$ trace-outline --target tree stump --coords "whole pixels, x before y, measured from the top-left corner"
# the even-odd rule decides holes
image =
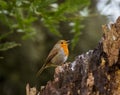
[[[54,79],[53,81],[49,81],[45,87],[39,91],[35,90],[33,90],[34,92],[34,94],[30,94],[31,88],[27,85],[26,89],[27,93],[27,95],[37,95],[35,94],[42,95],[120,95],[120,16],[116,21],[116,23],[109,25],[111,26],[103,25],[103,36],[97,47],[93,50],[89,50],[88,52],[84,54],[78,55],[74,61],[70,63],[67,63],[61,66],[58,66],[55,70]]]

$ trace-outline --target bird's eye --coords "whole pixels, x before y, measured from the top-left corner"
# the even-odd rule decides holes
[[[63,42],[60,43],[63,44]]]

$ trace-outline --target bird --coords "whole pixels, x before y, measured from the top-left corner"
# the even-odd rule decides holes
[[[59,40],[54,46],[48,55],[45,62],[41,68],[37,73],[36,75],[37,77],[41,74],[43,70],[51,66],[57,66],[62,64],[66,62],[68,58],[69,54],[69,48],[68,50],[69,40]]]

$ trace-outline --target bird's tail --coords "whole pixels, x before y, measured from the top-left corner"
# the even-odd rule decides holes
[[[44,64],[38,72],[37,71],[36,77],[38,77],[43,71],[46,67],[46,64]]]

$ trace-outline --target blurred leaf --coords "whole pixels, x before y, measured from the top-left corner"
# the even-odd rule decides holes
[[[0,0],[0,7],[5,9],[6,7],[7,9],[7,4],[4,0]]]
[[[54,18],[50,17],[47,17],[46,15],[44,22],[46,27],[49,28],[50,32],[57,36],[61,37],[61,35],[59,31],[58,30],[58,21],[52,19]]]
[[[36,20],[38,19],[36,17],[32,17],[31,15],[31,17],[24,19],[23,22],[24,24],[31,25],[31,23],[35,21]]]
[[[24,29],[25,33],[22,37],[23,40],[30,38],[31,38],[36,34],[36,30],[32,27],[29,27]]]
[[[60,5],[59,10],[59,11],[63,13],[63,12],[68,13],[72,13],[78,11],[82,8],[87,6],[91,3],[90,2],[89,0],[66,0],[65,2]]]
[[[58,30],[56,26],[57,25],[49,24],[47,26],[50,30],[50,32],[59,37],[61,37],[62,36]],[[56,27],[56,28],[55,29],[55,27]]]
[[[58,0],[36,0],[33,2],[34,8],[36,6],[40,9],[38,10],[42,10],[48,8],[49,5],[57,1]]]
[[[18,7],[22,5],[22,0],[16,0],[16,6],[18,6]]]
[[[13,22],[13,20],[8,18],[6,15],[7,14],[0,14],[0,22],[7,27],[9,27],[10,28]]]
[[[17,47],[15,46],[19,46],[21,45],[15,42],[5,42],[7,43],[0,44],[0,51],[5,51],[12,48]]]

